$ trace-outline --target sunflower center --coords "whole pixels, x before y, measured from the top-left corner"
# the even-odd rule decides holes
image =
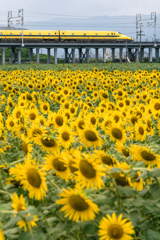
[[[84,126],[84,122],[85,121],[81,120],[78,122],[78,127],[83,130],[84,129],[83,124]]]
[[[35,128],[32,133],[33,138],[34,137],[38,134],[41,135],[42,133],[42,131],[40,129],[36,128]]]
[[[23,211],[24,210],[23,205],[19,203],[17,206],[17,212]]]
[[[127,157],[129,156],[129,151],[127,149],[123,148],[122,151],[123,155]]]
[[[21,112],[19,110],[16,114],[16,118],[20,118],[21,114]]]
[[[54,168],[58,171],[62,172],[66,170],[67,168],[67,166],[66,168],[63,162],[58,159],[60,158],[55,158],[52,160],[52,164]]]
[[[75,209],[77,211],[84,211],[88,209],[89,207],[88,203],[86,203],[84,199],[81,197],[77,195],[71,195],[71,197],[69,199],[69,203],[73,209]]]
[[[101,156],[101,159],[104,164],[111,166],[113,166],[114,163],[112,158],[107,156]]]
[[[86,139],[89,141],[93,142],[98,140],[97,136],[96,135],[93,131],[89,130],[86,130],[84,134]]]
[[[30,115],[30,119],[33,120],[35,120],[36,116],[36,114],[35,113],[31,113]]]
[[[144,134],[144,130],[143,127],[139,127],[139,130],[138,128],[140,135],[142,135]]]
[[[113,128],[112,130],[112,134],[114,138],[119,139],[119,140],[122,139],[122,131],[121,130],[117,128]]]
[[[80,164],[79,168],[80,166],[80,171],[84,177],[89,178],[95,178],[96,174],[96,172],[92,165],[93,164],[91,164],[88,162],[84,160],[82,160],[81,159]]]
[[[101,95],[105,98],[108,98],[108,95],[105,93],[104,93]]]
[[[48,110],[48,106],[46,105],[44,105],[43,108],[46,112]]]
[[[63,118],[60,116],[56,117],[56,121],[55,119],[57,125],[60,126],[64,125],[63,124]]]
[[[30,94],[26,94],[28,95],[26,96],[28,100],[32,100],[32,96]]]
[[[25,154],[27,155],[28,151],[28,147],[25,141],[23,141],[22,145],[22,149]]]
[[[156,103],[154,106],[154,107],[156,110],[160,110],[160,103]]]
[[[54,147],[56,144],[55,140],[46,138],[45,139],[41,138],[41,143],[46,147],[51,148],[49,147]]]
[[[14,126],[14,122],[12,121],[11,120],[9,125],[12,127]]]
[[[111,239],[121,239],[121,238],[123,235],[123,230],[121,226],[117,224],[112,224],[108,229],[108,235],[109,235]]]
[[[144,150],[144,151],[141,152],[141,155],[144,160],[149,161],[154,161],[156,159],[155,155]]]
[[[91,119],[90,120],[93,125],[95,125],[96,121],[95,117],[91,117]]]
[[[135,116],[134,115],[131,119],[131,121],[134,125],[137,121],[139,119]]]
[[[27,173],[27,179],[28,181],[33,187],[38,188],[40,187],[41,183],[41,179],[39,174],[36,169],[32,168],[30,168]]]
[[[62,137],[64,141],[68,141],[69,140],[69,136],[70,134],[66,131],[65,131],[62,133]]]
[[[77,168],[73,167],[74,161],[70,160],[69,163],[69,167],[72,173],[73,173],[78,170]]]

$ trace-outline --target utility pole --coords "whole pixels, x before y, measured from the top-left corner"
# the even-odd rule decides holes
[[[18,24],[22,25],[22,42],[21,46],[23,47],[24,46],[23,39],[23,28],[24,20],[23,9],[19,9],[18,12],[18,16],[16,17],[12,17],[12,11],[8,11],[8,27],[12,27],[10,26],[14,24],[18,25],[20,25]]]
[[[141,33],[143,33],[142,28],[143,24],[140,28],[140,30],[137,34],[137,36],[140,36],[140,62],[142,62],[142,55],[141,42],[141,37],[146,35]]]

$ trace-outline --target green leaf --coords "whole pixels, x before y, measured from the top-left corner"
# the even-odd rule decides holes
[[[45,240],[47,239],[47,235],[43,233],[41,229],[37,229],[37,231],[32,232],[34,233],[26,232],[22,232],[19,237],[18,240]]]
[[[142,221],[142,218],[138,211],[134,210],[130,212],[129,213],[130,219],[134,227],[137,227],[135,226],[139,223],[138,222]]]
[[[116,167],[112,168],[111,167],[110,173],[121,172],[123,172],[120,168]]]
[[[160,169],[158,168],[154,168],[150,170],[147,175],[149,177],[147,178],[154,177],[160,177]]]
[[[120,195],[124,195],[128,196],[132,195],[130,196],[134,195],[134,196],[138,194],[136,190],[132,188],[127,186],[123,187],[121,186],[117,186],[117,190]]]
[[[146,239],[147,240],[159,240],[160,238],[160,232],[157,232],[151,229],[147,229],[149,230],[145,231],[146,235],[145,233]]]

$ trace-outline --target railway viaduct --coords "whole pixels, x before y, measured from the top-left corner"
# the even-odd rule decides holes
[[[24,46],[22,46],[20,42],[18,43],[13,40],[12,40],[8,42],[0,42],[0,49],[2,49],[2,64],[5,64],[5,49],[7,48],[11,48],[12,50],[12,62],[14,62],[15,56],[15,49],[18,49],[18,64],[21,64],[21,48],[28,48],[30,52],[30,62],[34,61],[33,60],[33,49],[36,49],[36,63],[39,64],[40,60],[39,56],[39,52],[40,48],[46,48],[47,50],[47,63],[50,64],[50,50],[54,48],[54,63],[57,64],[57,49],[60,48],[64,49],[65,55],[65,62],[66,64],[69,60],[70,61],[75,64],[75,49],[79,49],[79,62],[83,62],[82,61],[84,58],[88,64],[89,62],[89,49],[94,47],[95,51],[95,62],[98,63],[98,51],[101,47],[103,50],[103,62],[106,62],[106,48],[110,48],[112,52],[112,61],[114,61],[115,57],[115,49],[119,48],[119,58],[121,63],[122,61],[122,55],[123,49],[127,49],[128,59],[132,58],[131,57],[132,49],[135,49],[136,55],[136,61],[138,61],[139,57],[139,51],[140,53],[140,59],[143,63],[144,57],[144,49],[147,48],[149,49],[149,62],[152,62],[152,52],[153,48],[155,51],[155,55],[156,61],[159,61],[159,54],[160,42],[134,42],[136,41],[130,42],[88,42],[83,41],[79,42],[46,42],[42,40],[42,42],[32,42],[31,40],[27,42],[27,41],[24,42]],[[68,49],[71,49],[71,53],[69,53]]]

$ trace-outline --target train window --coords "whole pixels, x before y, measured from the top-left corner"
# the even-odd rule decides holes
[[[113,35],[113,33],[110,34]]]
[[[108,32],[107,35],[108,36],[109,36]]]
[[[83,34],[86,35],[86,33]]]
[[[41,35],[41,33],[38,34]]]
[[[62,34],[64,35],[64,31]]]
[[[94,35],[99,35],[97,33]]]
[[[28,34],[31,35],[31,33]]]
[[[55,31],[55,36],[57,34]]]
[[[74,35],[74,33],[71,34]]]
[[[1,31],[0,35],[4,34],[2,33]]]
[[[47,34],[50,35],[50,33]]]
[[[12,35],[12,33],[9,34]]]
[[[22,35],[22,33],[19,34]]]

